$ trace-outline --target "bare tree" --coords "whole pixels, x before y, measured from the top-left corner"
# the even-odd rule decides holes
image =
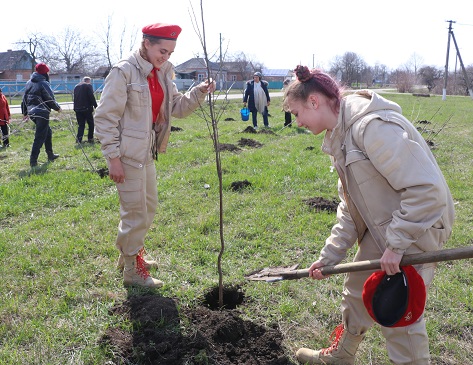
[[[15,44],[19,45],[21,49],[27,50],[32,57],[31,62],[31,71],[33,72],[38,59],[41,59],[41,55],[40,51],[42,44],[45,44],[46,40],[46,36],[41,33],[37,32],[28,33],[26,39],[18,40]]]
[[[253,69],[253,66],[250,60],[247,59],[246,55],[242,52],[232,57],[228,60],[226,62],[231,63],[233,67],[238,73],[242,80],[245,80],[249,78]]]
[[[71,28],[67,28],[56,36],[50,36],[44,41],[40,43],[41,53],[41,58],[51,66],[49,67],[57,71],[63,71],[68,73],[83,72],[94,70],[97,66],[97,61],[101,55],[95,51],[96,47],[77,30]]]
[[[424,61],[422,57],[415,53],[413,53],[410,57],[409,59],[404,66],[405,66],[406,70],[412,72],[413,74],[416,79],[418,75],[418,71]]]
[[[223,174],[221,161],[218,123],[228,103],[227,96],[229,89],[225,95],[224,102],[220,110],[216,109],[214,99],[209,95],[207,108],[202,105],[200,109],[202,118],[206,121],[210,136],[211,136],[215,153],[216,163],[216,167],[219,185],[219,228],[220,248],[217,263],[217,268],[219,276],[219,307],[223,309],[223,280],[222,261],[225,248],[224,232],[223,209]],[[189,1],[191,10],[190,12],[191,20],[202,47],[204,55],[204,59],[207,66],[207,75],[210,84],[211,78],[211,73],[209,55],[207,51],[207,46],[205,28],[204,14],[202,0],[200,0],[200,10],[201,18],[199,23],[191,3]]]
[[[332,64],[330,69],[330,73],[334,75],[341,71],[342,77],[342,82],[348,85],[357,84],[361,81],[361,77],[363,72],[367,67],[365,61],[357,54],[353,52],[347,52],[342,56],[336,56]]]
[[[375,82],[379,83],[379,82],[383,85],[387,83],[388,79],[388,69],[386,65],[382,64],[376,63],[373,69],[373,76],[375,80]]]
[[[415,78],[414,73],[408,70],[404,69],[396,69],[391,75],[391,76],[393,80],[396,85],[398,92],[403,93],[411,92],[413,91],[413,87],[415,83]]]
[[[130,28],[127,26],[127,22],[123,22],[123,25],[115,26],[113,14],[110,14],[107,18],[107,22],[103,27],[102,31],[96,33],[103,48],[104,57],[109,68],[110,68],[117,62],[133,50],[136,45],[138,34],[138,30],[134,27]],[[115,29],[121,29],[120,36],[117,40],[113,35],[118,33]]]

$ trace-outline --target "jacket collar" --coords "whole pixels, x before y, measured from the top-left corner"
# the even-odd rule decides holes
[[[143,58],[140,54],[140,50],[136,50],[129,56],[128,61],[129,62],[135,66],[140,72],[145,79],[150,73],[153,69],[154,66],[148,61]],[[166,61],[160,69],[160,73],[162,70],[165,74],[171,71],[173,67],[172,63],[168,61]]]

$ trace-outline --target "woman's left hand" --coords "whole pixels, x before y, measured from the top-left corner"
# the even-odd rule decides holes
[[[387,248],[386,248],[384,253],[380,260],[381,270],[385,271],[387,275],[393,275],[401,271],[399,265],[402,259],[403,255],[401,254],[396,253],[391,250]]]
[[[213,93],[216,89],[216,85],[215,81],[211,78],[204,81],[198,85],[199,90],[203,93]]]

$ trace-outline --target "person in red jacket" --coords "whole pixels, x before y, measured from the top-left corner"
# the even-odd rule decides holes
[[[9,140],[9,125],[11,117],[11,115],[7,99],[6,98],[2,91],[2,89],[0,89],[0,127],[2,134],[3,147],[10,147]]]

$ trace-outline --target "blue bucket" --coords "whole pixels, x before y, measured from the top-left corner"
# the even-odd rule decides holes
[[[241,114],[242,121],[248,121],[249,119],[249,109],[247,108],[242,108],[240,112]]]

